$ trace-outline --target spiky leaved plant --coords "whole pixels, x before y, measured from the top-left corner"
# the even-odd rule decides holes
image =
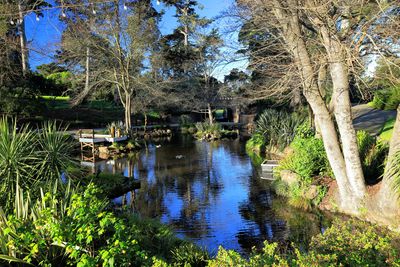
[[[52,181],[60,179],[62,172],[66,172],[67,168],[75,163],[72,154],[74,147],[74,143],[66,133],[66,128],[61,126],[57,126],[56,122],[45,122],[37,137],[37,157],[39,160],[39,167],[37,176],[40,177],[44,181]]]
[[[0,119],[0,204],[7,209],[7,207],[13,202],[11,200],[15,194],[16,183],[22,186],[30,185],[35,182],[35,172],[38,167],[38,159],[35,149],[31,149],[36,145],[35,133],[26,126],[18,128],[15,120],[4,117]]]

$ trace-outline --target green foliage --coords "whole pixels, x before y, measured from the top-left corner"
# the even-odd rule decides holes
[[[92,184],[88,184],[83,192],[66,187],[64,193],[59,195],[56,182],[53,189],[47,193],[42,193],[40,198],[36,201],[32,200],[29,193],[17,187],[16,204],[13,212],[6,214],[0,209],[0,263],[11,262],[19,262],[25,265],[46,266],[150,266],[153,260],[161,262],[167,262],[179,267],[189,262],[192,266],[205,266],[208,259],[208,253],[192,244],[176,238],[174,232],[167,227],[158,222],[123,213],[119,217],[107,209],[110,203],[102,198],[104,192]]]
[[[274,146],[283,149],[289,145],[295,137],[298,126],[299,127],[304,123],[305,119],[304,117],[295,113],[290,113],[283,111],[279,111],[272,109],[266,109],[259,117],[256,123],[256,132],[263,135],[267,141],[267,145],[271,147]]]
[[[29,130],[26,125],[17,131],[16,121],[14,120],[9,121],[7,118],[3,117],[0,121],[0,201],[1,206],[7,206],[11,203],[12,195],[15,194],[15,188],[16,184],[20,184],[23,186],[29,186],[35,182],[32,175],[37,169],[38,158],[35,152],[35,148],[37,140],[34,132]]]
[[[316,176],[325,175],[332,176],[332,174],[322,140],[311,136],[312,137],[296,137],[290,146],[292,150],[285,158],[281,160],[279,166],[274,170],[279,177],[283,171],[289,171],[295,173],[292,175],[298,175],[297,182],[290,183],[289,185],[280,180],[274,182],[275,191],[280,195],[282,195],[288,198],[288,203],[292,206],[306,210],[310,210],[313,206],[317,206],[322,200],[326,193],[326,187],[318,184],[314,177]]]
[[[310,245],[311,249],[317,253],[322,254],[335,255],[337,258],[337,262],[345,266],[399,266],[400,262],[399,255],[400,251],[397,244],[399,236],[389,230],[381,229],[366,222],[350,220],[345,222],[341,221],[336,221],[333,226],[327,229],[324,233],[313,238]]]
[[[373,107],[379,109],[391,110],[396,109],[400,102],[400,88],[399,84],[400,72],[400,61],[397,57],[394,57],[379,61],[378,67],[377,67],[374,79],[371,81],[370,86],[376,89],[373,100],[370,104]]]
[[[195,245],[191,243],[187,243],[175,248],[172,252],[172,256],[174,264],[178,266],[183,266],[188,265],[192,267],[198,267],[205,266],[209,258],[209,256],[206,250],[202,249]]]
[[[60,85],[66,86],[70,85],[71,81],[71,80],[73,77],[72,73],[68,71],[61,71],[63,72],[58,72],[50,74],[46,77],[49,80],[53,81],[55,84]]]
[[[73,162],[71,155],[73,144],[62,128],[57,127],[55,123],[48,123],[44,125],[42,129],[37,132],[28,128],[28,126],[22,126],[19,130],[15,120],[9,120],[4,117],[0,121],[0,203],[7,209],[10,207],[11,199],[15,193],[15,187],[17,183],[23,188],[37,188],[39,184],[49,181],[60,179],[62,171],[66,170]]]
[[[72,194],[63,199],[59,199],[51,193],[44,194],[37,203],[29,203],[25,205],[34,216],[21,217],[13,213],[6,217],[2,215],[0,235],[8,241],[2,254],[39,266],[63,266],[67,265],[82,266],[122,266],[131,263],[141,264],[147,261],[147,255],[140,247],[132,233],[122,219],[116,217],[113,213],[106,211],[107,203],[97,197],[101,192],[92,185],[88,185],[82,194]],[[65,208],[61,207],[62,203],[69,203]]]
[[[74,148],[74,143],[70,136],[65,134],[67,129],[60,126],[57,126],[55,122],[45,122],[37,137],[38,141],[37,155],[40,161],[39,165],[38,174],[37,176],[41,176],[48,180],[55,180],[59,179],[61,173],[69,168],[74,162],[72,155]]]
[[[246,150],[248,151],[255,152],[259,152],[257,153],[264,151],[265,149],[266,142],[267,142],[265,137],[263,134],[255,132],[252,136],[246,143]]]
[[[385,122],[385,123],[379,135],[380,139],[384,141],[385,142],[389,142],[391,139],[393,132],[395,120],[395,118],[392,118]]]
[[[390,179],[390,183],[392,187],[397,193],[398,196],[400,196],[400,150],[399,150],[391,157],[390,162],[388,168],[385,169],[385,175]]]
[[[375,92],[374,97],[370,104],[373,108],[385,110],[395,110],[398,106],[400,103],[400,86],[394,86],[387,89],[381,90]]]
[[[367,181],[374,181],[378,179],[383,174],[384,170],[384,164],[388,151],[388,146],[386,142],[381,142],[374,137],[370,135],[364,131],[357,131],[357,138],[360,156],[361,162],[362,160],[362,165],[364,176]]]
[[[47,100],[52,100],[65,101],[69,101],[70,99],[70,97],[68,96],[40,96],[40,98]]]
[[[195,124],[197,131],[195,135],[197,138],[202,139],[212,140],[215,139],[220,139],[222,136],[223,130],[221,125],[217,123],[201,122],[199,122]]]
[[[91,100],[86,103],[81,105],[83,106],[91,109],[100,110],[117,110],[121,108],[122,107],[117,106],[114,101],[98,100]]]
[[[310,137],[304,138],[296,137],[290,146],[293,150],[293,152],[282,160],[277,170],[289,170],[297,174],[305,181],[311,181],[313,176],[318,175],[327,175],[332,176],[330,166],[326,154],[322,140],[314,137]]]
[[[24,86],[20,87],[14,87],[12,88],[4,86],[0,88],[0,112],[9,115],[21,115],[28,116],[39,113],[43,108],[43,107],[36,97],[36,92],[32,89],[28,87]]]
[[[398,235],[367,223],[354,220],[345,221],[337,221],[322,234],[316,236],[312,240],[308,251],[301,250],[293,245],[284,251],[279,248],[277,243],[271,243],[265,242],[262,251],[254,251],[247,260],[237,252],[220,248],[216,257],[208,262],[208,266],[241,266],[245,267],[272,266],[299,266],[303,267],[307,266],[398,266],[400,263],[398,243]]]

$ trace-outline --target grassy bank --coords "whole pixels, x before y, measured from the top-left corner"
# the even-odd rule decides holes
[[[389,142],[391,138],[392,137],[395,120],[395,118],[392,118],[385,122],[385,123],[379,135],[380,139],[381,139],[384,141]]]

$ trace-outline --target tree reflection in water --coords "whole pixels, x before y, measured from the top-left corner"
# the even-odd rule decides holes
[[[239,140],[222,141],[207,143],[193,140],[190,136],[179,136],[170,141],[158,140],[149,144],[135,157],[124,159],[117,164],[118,172],[123,172],[125,176],[140,179],[142,188],[113,200],[118,205],[125,205],[142,216],[156,218],[174,227],[179,236],[191,239],[200,245],[207,247],[210,252],[215,252],[219,245],[245,253],[249,251],[251,247],[260,245],[264,240],[277,241],[284,243],[292,241],[300,243],[306,240],[312,234],[320,231],[321,225],[320,216],[288,208],[280,199],[275,197],[268,182],[260,179],[258,174],[249,157],[245,152],[244,143]],[[113,169],[106,166],[102,169]]]

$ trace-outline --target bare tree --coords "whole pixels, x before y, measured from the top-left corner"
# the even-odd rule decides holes
[[[295,0],[249,1],[239,1],[239,10],[247,20],[254,24],[256,29],[262,33],[266,33],[266,42],[256,49],[253,56],[259,60],[258,64],[263,64],[268,70],[268,90],[261,91],[267,96],[285,94],[289,88],[298,88],[295,82],[300,81],[302,92],[308,103],[311,107],[320,130],[329,161],[333,170],[339,189],[339,205],[344,212],[358,213],[366,197],[366,187],[361,166],[357,144],[356,135],[352,122],[351,106],[349,94],[350,76],[356,74],[356,67],[363,66],[360,57],[360,47],[355,45],[357,34],[364,33],[368,35],[369,26],[380,18],[388,10],[377,3],[373,6],[375,11],[364,17],[349,13],[349,9],[363,11],[363,1],[328,1]],[[328,68],[332,85],[332,106],[324,100],[325,94],[323,86],[326,75],[326,68]],[[337,122],[339,133],[334,129]],[[333,108],[333,118],[330,112]]]

